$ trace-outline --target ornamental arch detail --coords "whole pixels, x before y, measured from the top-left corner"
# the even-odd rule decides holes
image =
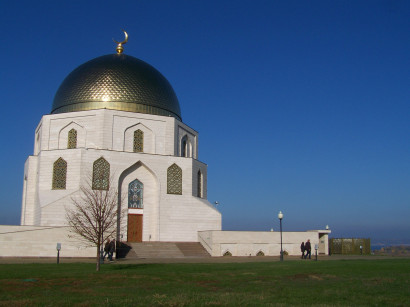
[[[140,122],[132,125],[125,128],[122,132],[120,131],[116,132],[113,147],[114,150],[119,150],[129,152],[133,152],[140,153],[140,152],[153,154],[156,152],[155,141],[156,137],[154,131],[149,127]]]
[[[86,137],[87,133],[85,127],[73,121],[68,124],[60,129],[58,133],[58,142],[53,143],[52,141],[50,144],[50,149],[67,149],[82,148],[86,147]]]

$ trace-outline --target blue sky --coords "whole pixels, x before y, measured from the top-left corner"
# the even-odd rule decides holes
[[[24,160],[33,153],[34,131],[42,115],[50,112],[54,94],[67,74],[81,64],[95,57],[116,52],[112,37],[121,41],[123,27],[131,36],[125,47],[125,53],[141,59],[156,67],[170,81],[180,101],[183,121],[199,132],[199,159],[208,164],[208,200],[219,201],[225,230],[279,230],[278,210],[284,211],[283,230],[292,231],[322,229],[328,224],[334,237],[371,237],[373,242],[410,243],[410,1],[83,1],[1,1],[0,6],[0,28],[2,40],[0,77],[2,114],[0,133],[3,145],[0,155],[0,224],[18,224],[20,215]]]

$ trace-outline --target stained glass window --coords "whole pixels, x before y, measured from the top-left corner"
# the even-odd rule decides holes
[[[143,208],[143,185],[140,181],[136,179],[129,184],[128,193],[128,208]]]
[[[77,148],[77,131],[75,129],[71,129],[68,133],[68,141],[67,148],[70,149]]]
[[[202,175],[200,169],[197,174],[197,195],[198,197],[202,197]]]
[[[167,193],[170,194],[175,194],[182,195],[182,170],[178,165],[174,164],[168,168],[167,173]]]
[[[53,172],[52,189],[66,189],[66,184],[67,166],[67,162],[63,159],[61,157],[53,163]]]
[[[110,164],[102,157],[98,159],[93,163],[93,166],[92,188],[94,190],[108,190],[109,188],[110,168]]]
[[[143,147],[144,135],[143,131],[142,131],[138,129],[134,133],[133,151],[136,152],[143,152]]]

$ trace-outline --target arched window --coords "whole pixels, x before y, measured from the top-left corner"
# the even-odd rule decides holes
[[[143,207],[143,184],[137,179],[136,179],[129,184],[128,193],[128,208],[138,208],[142,209]]]
[[[136,152],[143,152],[143,149],[144,135],[143,131],[142,131],[138,129],[134,133],[133,151]]]
[[[197,195],[198,197],[202,198],[202,175],[200,169],[197,174]]]
[[[182,195],[182,170],[178,165],[174,164],[168,168],[167,173],[167,193],[170,194],[175,194]]]
[[[67,162],[63,159],[61,157],[53,163],[53,172],[52,189],[66,189],[66,184],[67,166]]]
[[[68,133],[68,139],[67,148],[70,149],[77,148],[77,131],[75,129],[71,129]]]
[[[92,188],[94,190],[108,190],[109,188],[110,168],[110,164],[102,157],[98,159],[93,163],[93,166]]]
[[[181,140],[181,157],[187,157],[188,155],[188,145],[187,147],[188,139],[186,134]]]

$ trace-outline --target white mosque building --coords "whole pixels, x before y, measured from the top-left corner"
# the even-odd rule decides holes
[[[87,180],[91,180],[93,189],[107,189],[110,183],[123,197],[118,200],[118,210],[127,212],[118,221],[117,240],[132,242],[200,242],[211,256],[230,254],[236,256],[263,255],[279,255],[279,232],[240,232],[222,231],[222,215],[207,199],[207,165],[199,160],[198,132],[182,122],[180,106],[176,95],[167,79],[156,69],[143,61],[122,52],[125,41],[118,45],[116,54],[100,56],[81,65],[69,74],[56,92],[50,114],[43,116],[35,131],[34,153],[25,162],[21,220],[21,226],[0,226],[0,242],[11,248],[0,250],[0,256],[55,256],[56,243],[62,243],[62,256],[78,257],[95,255],[95,248],[86,247],[69,234],[66,218],[66,208],[72,205],[72,199],[80,195],[80,188]],[[320,248],[320,252],[327,254],[328,230],[284,233],[285,250],[290,254],[299,254],[299,243],[309,239]]]

